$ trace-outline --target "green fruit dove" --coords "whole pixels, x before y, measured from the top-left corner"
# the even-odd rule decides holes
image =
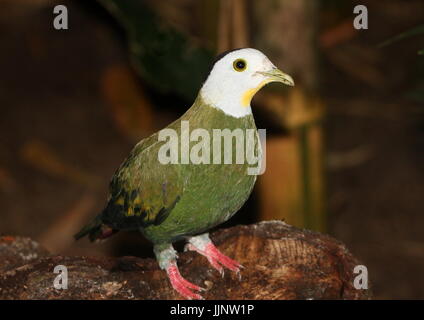
[[[177,264],[177,255],[171,243],[183,239],[187,241],[186,249],[195,251],[206,257],[212,266],[222,275],[224,268],[239,273],[242,266],[237,262],[221,253],[210,240],[208,230],[230,219],[246,201],[251,193],[257,176],[249,173],[249,162],[238,156],[240,149],[253,149],[257,155],[261,156],[261,147],[250,104],[255,93],[267,83],[278,82],[293,86],[294,82],[292,78],[275,67],[265,55],[256,49],[244,48],[226,52],[218,56],[193,105],[177,120],[164,129],[139,142],[113,176],[110,185],[110,195],[106,207],[94,220],[75,235],[76,240],[86,236],[92,241],[106,238],[121,230],[139,230],[154,246],[154,252],[160,268],[166,271],[173,288],[187,299],[203,299],[198,293],[202,288],[184,279],[179,272]],[[254,139],[234,144],[230,135],[230,151],[220,144],[216,149],[215,138],[212,143],[207,137],[214,137],[218,130],[234,133],[254,132]],[[200,159],[193,159],[195,147],[203,153]],[[213,160],[208,161],[212,156],[208,146],[214,145]],[[182,154],[185,147],[188,151],[190,161]],[[191,139],[197,131],[197,139]],[[179,147],[173,148],[176,141]]]

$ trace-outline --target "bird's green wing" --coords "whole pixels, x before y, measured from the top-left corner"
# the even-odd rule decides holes
[[[107,206],[102,214],[102,221],[113,228],[120,229],[135,229],[153,224],[158,225],[166,219],[179,200],[183,189],[181,184],[180,173],[180,166],[176,165],[167,165],[161,164],[158,160],[158,152],[161,145],[158,141],[156,133],[150,137],[143,140],[136,145],[128,157],[123,163],[112,178],[110,185],[110,198]]]

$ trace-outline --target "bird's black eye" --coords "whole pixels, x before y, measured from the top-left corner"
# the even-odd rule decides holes
[[[233,62],[233,67],[235,71],[241,72],[245,70],[247,66],[247,64],[245,60],[243,59],[238,59]]]

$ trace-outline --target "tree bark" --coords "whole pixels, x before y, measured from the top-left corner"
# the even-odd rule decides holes
[[[223,278],[210,266],[205,258],[193,252],[180,253],[178,261],[182,275],[188,280],[205,288],[203,296],[207,299],[368,299],[371,295],[369,290],[356,290],[353,285],[354,275],[353,268],[360,263],[352,256],[344,245],[331,237],[319,233],[298,229],[279,221],[268,221],[246,226],[238,226],[217,231],[211,235],[214,242],[226,254],[242,263],[245,267],[241,272],[241,278],[228,270]],[[171,287],[164,271],[160,270],[155,260],[132,257],[110,258],[79,257],[51,255],[43,249],[35,242],[27,238],[0,237],[0,299],[182,299]],[[68,271],[68,289],[55,289],[53,283],[57,275],[53,271],[56,265],[65,265]]]

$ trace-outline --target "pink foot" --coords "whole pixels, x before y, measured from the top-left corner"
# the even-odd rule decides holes
[[[169,266],[166,270],[172,286],[177,292],[187,299],[192,299],[203,300],[203,297],[201,295],[194,293],[189,289],[199,291],[205,290],[204,289],[184,279],[181,275],[177,266],[176,262],[171,262]]]
[[[212,242],[208,242],[205,246],[203,250],[196,247],[190,243],[187,245],[187,249],[190,250],[195,251],[201,254],[206,257],[211,265],[223,275],[224,271],[222,267],[223,266],[232,271],[239,273],[241,268],[244,268],[241,264],[225,255],[220,252]]]

